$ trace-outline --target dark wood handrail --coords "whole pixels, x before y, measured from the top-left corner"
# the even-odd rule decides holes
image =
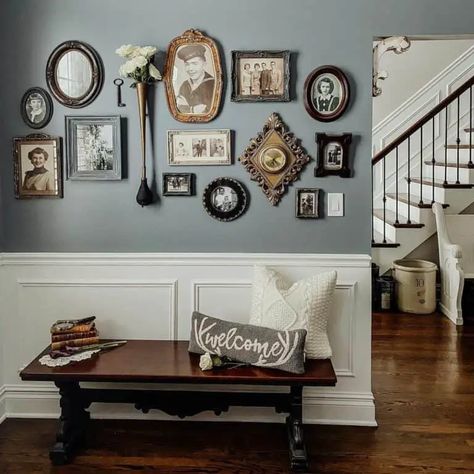
[[[435,107],[416,122],[398,137],[376,154],[372,159],[372,167],[381,160],[430,120],[432,119],[440,112],[467,90],[474,85],[474,76],[473,76],[450,94]]]

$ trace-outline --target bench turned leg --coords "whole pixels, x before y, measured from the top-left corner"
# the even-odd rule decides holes
[[[59,421],[60,423],[59,430],[56,437],[56,442],[50,451],[49,456],[54,466],[68,464],[72,459],[74,453],[79,446],[84,442],[86,426],[90,417],[89,412],[86,411],[84,403],[81,399],[81,390],[78,382],[56,382],[56,386],[59,388],[61,413]]]
[[[302,404],[302,396],[303,386],[299,385],[292,385],[290,391],[290,413],[286,420],[289,444],[290,456],[290,466],[293,471],[307,471],[308,467],[308,459],[303,437]]]

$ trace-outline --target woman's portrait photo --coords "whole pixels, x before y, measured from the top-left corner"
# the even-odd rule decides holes
[[[180,37],[174,39],[170,44],[166,68],[166,82],[168,103],[172,114],[178,120],[186,122],[206,122],[212,119],[217,113],[220,103],[222,88],[222,72],[217,48],[214,42],[196,30],[188,30]]]
[[[327,122],[335,120],[341,116],[347,107],[349,100],[349,83],[344,73],[339,69],[333,66],[323,66],[312,71],[306,79],[304,87],[304,96],[305,108],[310,115],[317,120]]]
[[[36,197],[62,197],[62,182],[60,155],[59,149],[60,145],[59,139],[53,138],[26,138],[14,138],[15,162],[15,181],[16,197],[20,199]]]
[[[21,114],[24,121],[29,127],[36,129],[45,127],[49,122],[51,120],[53,109],[52,101],[47,91],[40,88],[30,88],[23,96],[21,103]]]

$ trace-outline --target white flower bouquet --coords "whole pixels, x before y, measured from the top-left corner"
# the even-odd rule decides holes
[[[130,87],[136,87],[136,83],[139,82],[150,84],[154,82],[162,80],[162,76],[160,72],[152,62],[157,49],[152,46],[145,46],[143,47],[131,45],[123,45],[115,51],[116,53],[127,60],[120,68],[119,71],[120,76],[134,80]]]

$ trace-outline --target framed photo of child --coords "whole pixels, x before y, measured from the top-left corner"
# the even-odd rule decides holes
[[[17,137],[13,139],[14,174],[15,196],[18,199],[45,198],[63,198],[61,139],[58,137],[52,137],[47,135],[39,134],[25,137]]]

